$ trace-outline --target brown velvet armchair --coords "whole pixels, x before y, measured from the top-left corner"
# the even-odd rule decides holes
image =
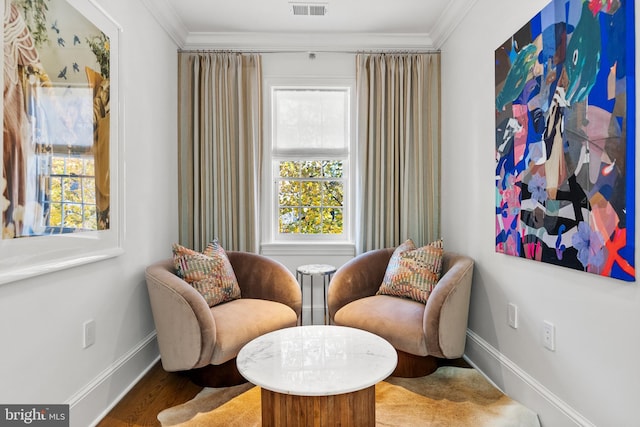
[[[398,366],[392,375],[404,377],[414,377],[426,375],[437,369],[439,359],[453,359],[461,357],[464,352],[474,260],[466,256],[450,252],[444,252],[442,277],[429,297],[426,304],[395,296],[375,295],[383,280],[386,268],[394,248],[386,248],[363,253],[341,267],[334,275],[328,290],[328,305],[330,318],[335,324],[367,330],[388,340],[398,352]]]
[[[235,358],[242,347],[251,340],[266,333],[283,328],[296,326],[301,315],[301,290],[293,274],[283,265],[266,257],[252,253],[228,251],[227,254],[241,289],[241,298],[210,307],[200,293],[176,275],[172,259],[164,260],[149,266],[146,270],[146,279],[163,368],[167,371],[185,371],[197,385],[216,387],[238,384],[245,381],[236,370]]]

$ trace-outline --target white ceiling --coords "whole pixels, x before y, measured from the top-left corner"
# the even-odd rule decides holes
[[[328,12],[325,16],[293,16],[290,0],[142,0],[150,11],[181,48],[265,49],[280,50],[305,48],[310,49],[438,49],[476,0],[334,0],[294,1],[303,4],[325,4]]]

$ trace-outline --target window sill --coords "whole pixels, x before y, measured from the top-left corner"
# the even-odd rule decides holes
[[[351,257],[355,256],[355,244],[346,242],[279,242],[275,243],[263,243],[261,246],[261,254],[268,256],[297,255],[326,255],[347,256]]]

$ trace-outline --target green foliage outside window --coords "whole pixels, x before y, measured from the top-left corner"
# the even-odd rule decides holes
[[[279,212],[279,232],[286,234],[308,234],[319,235],[323,234],[334,235],[343,233],[344,190],[343,177],[343,162],[339,160],[316,160],[312,161],[280,161],[279,166],[278,194]]]
[[[97,230],[97,226],[94,158],[87,158],[54,156],[52,160],[51,173],[49,177],[48,226],[72,229]]]

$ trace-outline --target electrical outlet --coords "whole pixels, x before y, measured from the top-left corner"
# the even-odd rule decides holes
[[[89,320],[83,323],[83,348],[87,348],[94,344],[96,339],[96,325],[94,320]]]
[[[509,302],[508,307],[508,325],[513,328],[516,329],[518,328],[518,307],[514,304]]]
[[[543,326],[543,345],[548,349],[555,352],[555,325],[548,321],[544,321]]]

